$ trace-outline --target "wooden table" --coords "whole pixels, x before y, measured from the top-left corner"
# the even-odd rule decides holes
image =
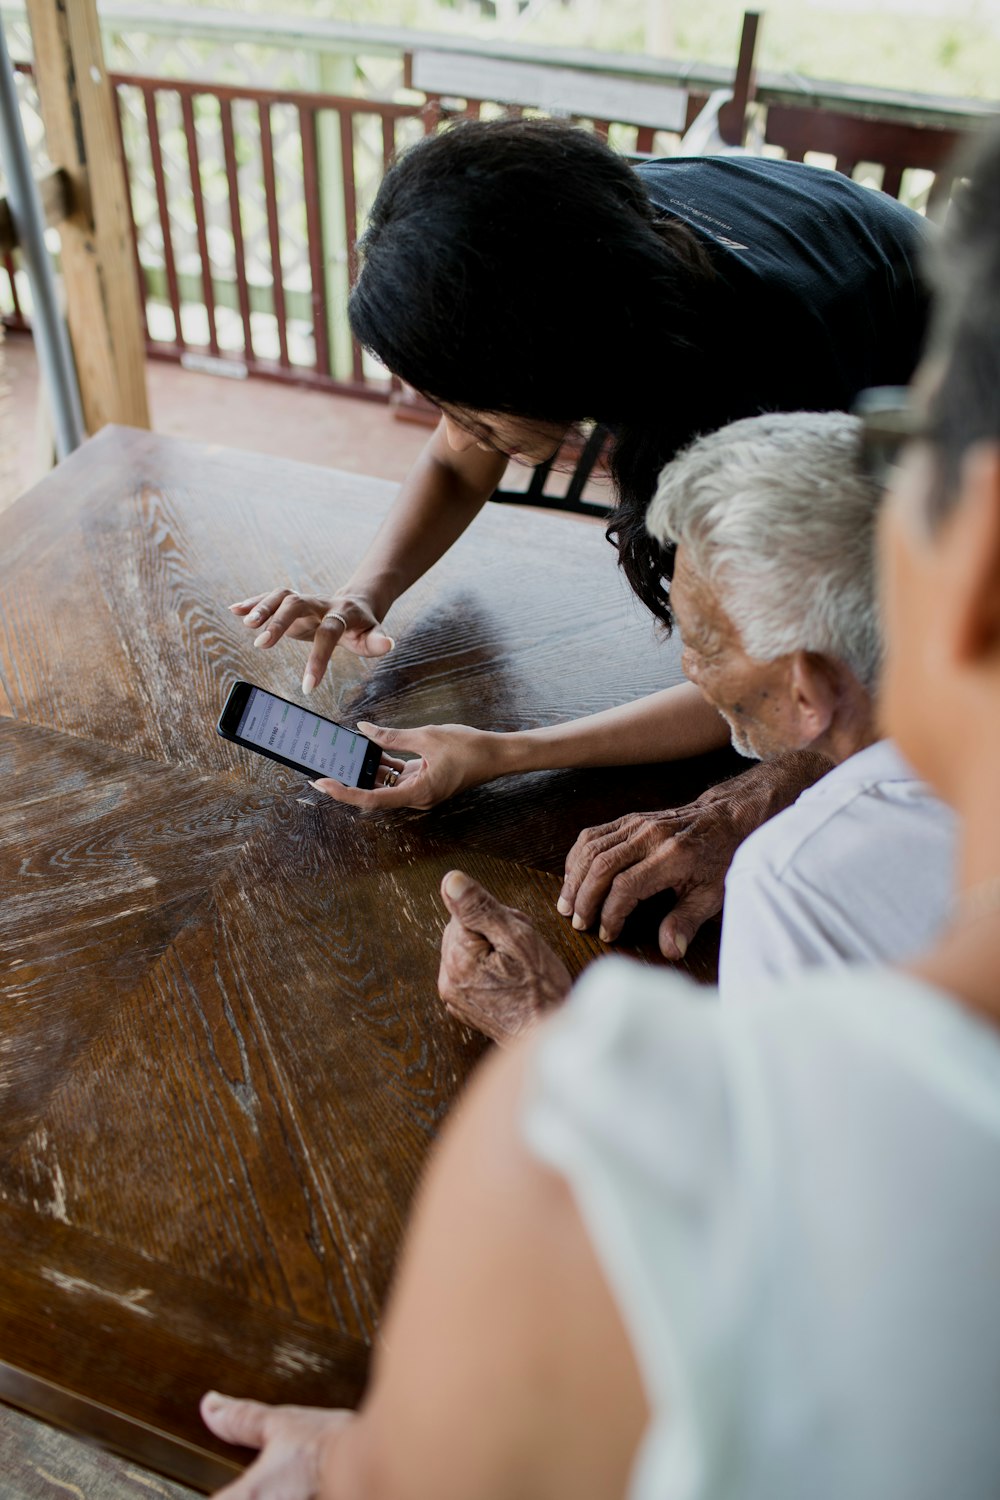
[[[685,800],[705,783],[707,768],[538,775],[480,788],[429,814],[360,815],[319,798],[297,777],[216,737],[213,725],[237,675],[296,697],[303,647],[259,653],[225,604],[280,581],[321,593],[346,576],[394,494],[391,484],[109,427],[0,518],[0,1360],[0,1397],[84,1433],[183,1481],[208,1488],[233,1473],[233,1456],[202,1429],[195,1402],[209,1385],[266,1399],[331,1404],[357,1402],[412,1192],[427,1148],[484,1044],[445,1016],[436,995],[442,873],[458,864],[530,914],[575,971],[599,949],[553,912],[563,856],[580,827],[635,808]],[[660,643],[624,588],[599,527],[495,506],[390,616],[399,647],[371,670],[343,652],[311,704],[334,717],[400,724],[453,720],[510,729],[599,709],[677,679],[677,647]]]

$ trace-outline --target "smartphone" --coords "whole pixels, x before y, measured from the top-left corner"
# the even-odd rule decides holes
[[[373,741],[326,718],[245,681],[238,681],[231,690],[217,725],[220,736],[302,773],[312,780],[323,777],[331,778],[351,787],[372,788],[383,751]]]

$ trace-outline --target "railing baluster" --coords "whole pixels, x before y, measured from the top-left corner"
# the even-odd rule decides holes
[[[897,165],[886,165],[884,169],[881,190],[891,196],[898,199],[902,185],[903,168]]]
[[[384,114],[381,121],[382,131],[382,148],[383,170],[388,171],[395,154],[395,120],[390,114]]]
[[[269,104],[261,103],[258,107],[262,159],[272,272],[274,313],[277,321],[281,367],[288,369],[290,365],[287,337],[287,319],[280,254],[280,242],[275,171]]]
[[[227,177],[231,226],[234,249],[234,261],[238,298],[244,336],[244,356],[249,369],[255,362],[253,343],[251,315],[239,193],[238,169],[236,157],[231,100],[220,96],[220,117],[222,132],[224,158]]]
[[[115,105],[115,117],[126,181],[126,193],[129,209],[129,218],[140,305],[142,312],[145,339],[148,345],[150,338],[147,304],[147,290],[140,255],[138,228],[135,217],[129,164],[125,146],[121,92],[119,86],[113,86]]]
[[[352,284],[356,274],[357,202],[354,153],[353,110],[342,105],[339,112],[340,122],[341,158],[344,201],[344,219],[346,232],[349,280]],[[360,383],[364,381],[363,357],[360,345],[352,337],[352,366],[354,379]]]
[[[12,254],[8,253],[3,256],[4,267],[9,279],[13,309],[13,316],[12,321],[14,326],[21,327],[26,326],[18,296],[15,277],[15,266]]]
[[[217,333],[213,279],[207,236],[206,214],[201,181],[200,163],[194,114],[194,102],[192,94],[184,93],[181,99],[183,121],[186,139],[191,186],[194,203],[198,245],[201,262],[203,294],[209,331],[209,344],[212,355],[218,356],[220,351]]]
[[[143,86],[143,92],[149,137],[151,158],[164,250],[164,260],[168,291],[175,328],[175,342],[179,348],[186,348],[182,326],[180,295],[175,262],[157,115],[155,92],[153,86]]]
[[[300,108],[298,112],[302,147],[303,174],[311,287],[311,305],[313,322],[316,369],[321,375],[331,374],[327,318],[326,270],[320,197],[316,113],[313,109]]]

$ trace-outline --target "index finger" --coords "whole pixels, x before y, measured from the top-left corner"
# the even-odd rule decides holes
[[[308,695],[323,678],[332,655],[346,629],[344,621],[338,616],[327,614],[323,618],[315,633],[311,649],[304,672],[302,686],[303,693]]]
[[[227,1442],[257,1449],[261,1448],[266,1440],[268,1419],[273,1409],[269,1406],[253,1400],[230,1397],[211,1390],[203,1396],[200,1403],[200,1413],[204,1422],[214,1434]]]
[[[566,857],[563,885],[557,905],[562,915],[570,916],[575,908],[578,891],[598,857],[621,843],[624,820],[620,818],[610,823],[582,830]]]

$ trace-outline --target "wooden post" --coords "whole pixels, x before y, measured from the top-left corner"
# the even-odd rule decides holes
[[[756,78],[755,59],[762,13],[749,11],[744,13],[738,58],[733,89],[733,99],[720,110],[718,120],[720,133],[724,141],[731,146],[743,146],[746,136],[748,106],[754,101],[756,90]]]
[[[115,116],[117,105],[105,67],[95,0],[27,0],[37,83],[49,158],[68,175],[74,212],[60,227],[68,322],[88,431],[92,433],[110,421],[149,428],[143,323],[136,284],[125,171]]]

